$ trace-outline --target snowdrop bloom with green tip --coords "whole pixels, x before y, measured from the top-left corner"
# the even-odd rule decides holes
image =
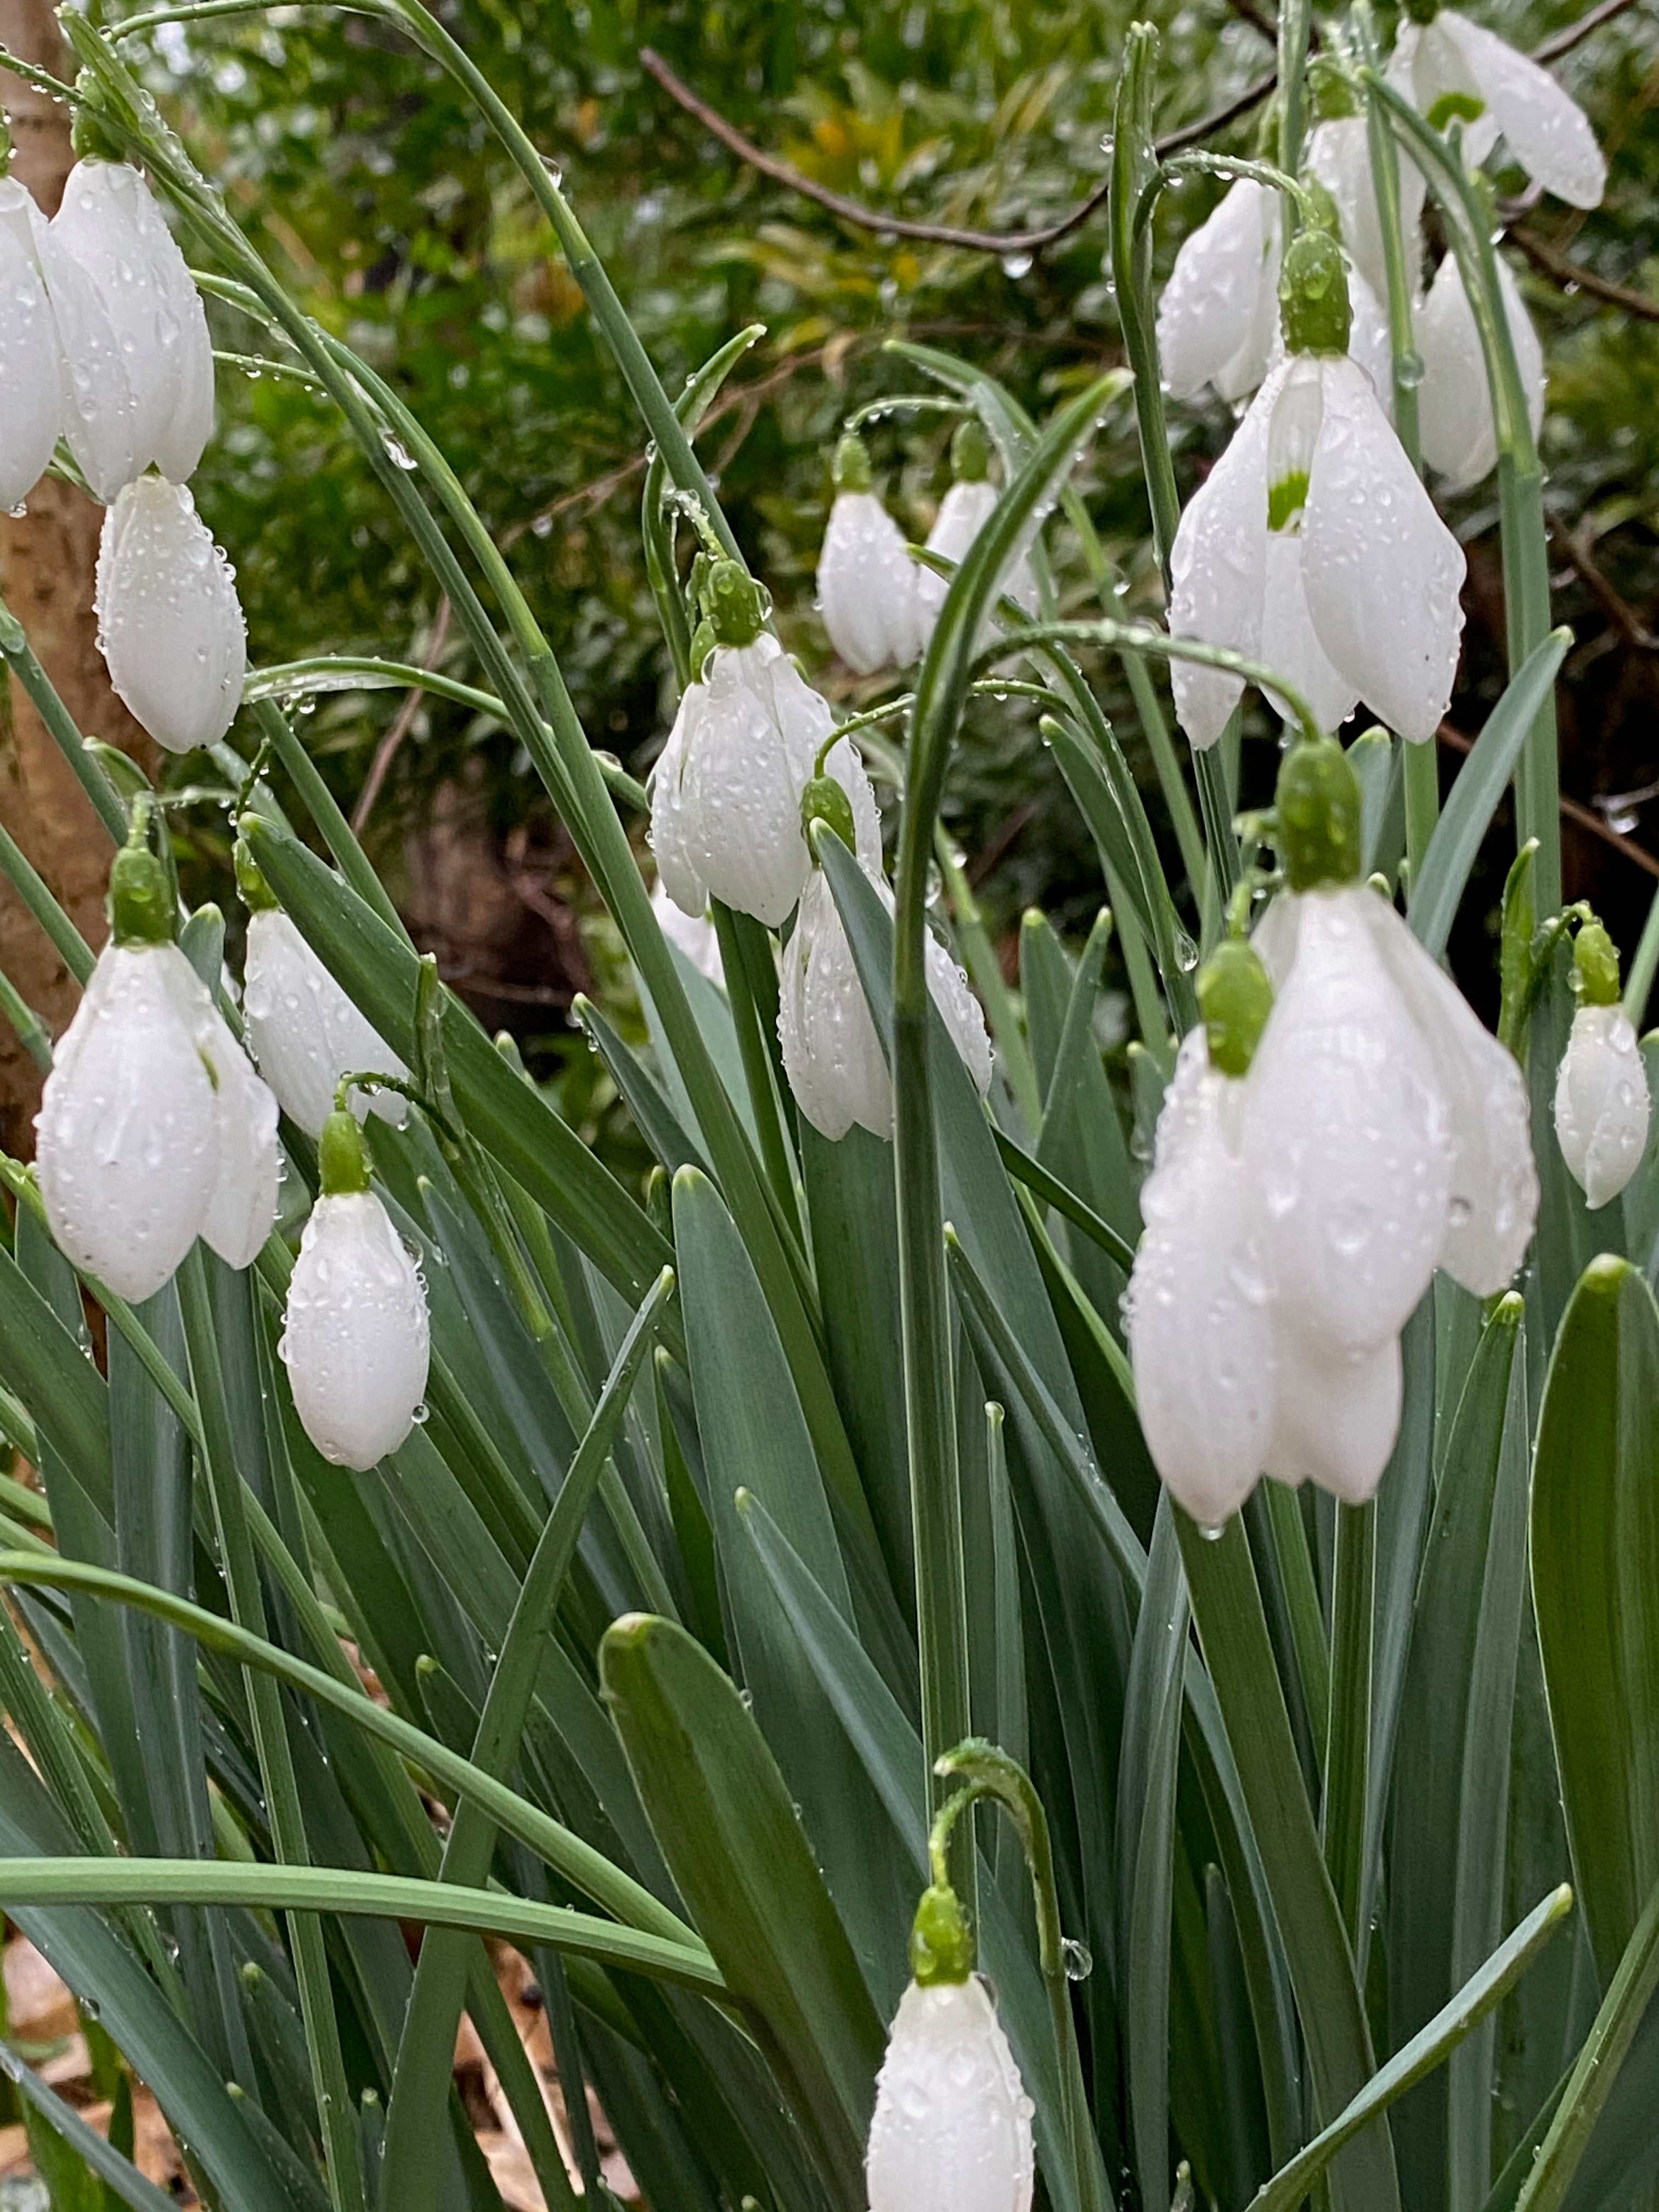
[[[781,957],[778,1030],[784,1068],[798,1108],[823,1135],[837,1141],[856,1123],[885,1140],[892,1136],[894,1108],[890,1073],[826,874],[815,866],[801,896],[795,925]],[[809,818],[820,814],[848,843],[890,913],[894,897],[882,874],[879,816],[867,776],[855,760],[849,770],[836,764],[832,752],[830,777],[815,780],[804,803]],[[929,991],[981,1096],[988,1088],[993,1061],[983,1017],[963,971],[939,942],[929,936],[925,954]]]
[[[951,453],[955,478],[943,499],[926,542],[927,549],[959,566],[994,512],[1000,495],[987,476],[989,455],[985,435],[975,420],[970,418],[960,426],[953,439]],[[930,641],[950,587],[950,578],[917,565],[915,576],[921,645]],[[1013,599],[1033,619],[1038,611],[1037,587],[1029,551],[1021,552],[1010,565],[999,594]],[[996,623],[988,615],[982,633],[988,637],[994,634]]]
[[[1559,1067],[1554,1097],[1555,1128],[1564,1158],[1592,1211],[1605,1206],[1625,1188],[1642,1160],[1649,1133],[1650,1098],[1646,1071],[1633,1026],[1620,1005],[1620,957],[1604,927],[1592,919],[1580,926],[1575,944],[1574,981],[1580,1001]]]
[[[1282,290],[1288,358],[1268,375],[1222,458],[1184,510],[1171,554],[1170,633],[1231,650],[1280,672],[1307,702],[1321,727],[1334,730],[1362,700],[1389,728],[1414,741],[1431,738],[1448,706],[1459,656],[1465,556],[1436,511],[1384,415],[1369,377],[1342,349],[1350,331],[1340,250],[1327,234],[1304,232],[1294,241]],[[1243,692],[1243,679],[1223,671],[1176,663],[1171,672],[1178,717],[1195,748],[1214,744]]]
[[[99,640],[114,690],[143,727],[166,750],[179,754],[223,737],[238,710],[246,666],[246,629],[230,564],[198,515],[188,488],[148,475],[125,487],[105,517],[94,586]]]
[[[1467,489],[1481,481],[1497,465],[1498,445],[1488,375],[1477,326],[1455,254],[1447,253],[1415,315],[1414,335],[1424,372],[1419,392],[1419,434],[1423,458],[1454,492]],[[1497,257],[1498,284],[1534,438],[1542,424],[1545,396],[1545,368],[1540,342],[1508,264]]]
[[[69,367],[65,436],[95,498],[106,505],[151,465],[178,484],[192,474],[213,428],[215,362],[204,308],[185,258],[143,176],[125,163],[94,158],[79,161],[66,181],[61,204],[48,228],[46,271]]]
[[[0,174],[0,293],[8,305],[0,324],[0,509],[16,509],[44,474],[62,428],[64,408],[64,363],[58,323],[43,272],[48,226],[29,191],[15,179]]]
[[[118,855],[112,878],[112,937],[98,960],[70,1026],[59,1043],[36,1123],[38,1178],[52,1234],[72,1262],[132,1303],[152,1297],[171,1277],[199,1235],[234,1267],[250,1266],[270,1231],[277,1208],[276,1102],[227,1028],[184,953],[171,941],[169,901],[159,864],[149,853],[130,847]]]
[[[857,434],[848,433],[839,441],[835,461],[836,498],[833,501],[817,568],[817,599],[831,645],[848,666],[861,676],[890,665],[906,667],[920,655],[926,635],[917,594],[917,568],[908,551],[904,537],[872,489],[869,459]]]
[[[414,1255],[402,1241],[381,1201],[368,1188],[368,1164],[358,1124],[351,1113],[336,1111],[327,1119],[319,1151],[321,1193],[307,1220],[289,1286],[280,1347],[301,1423],[316,1449],[329,1462],[365,1472],[403,1443],[415,1425],[424,1395],[429,1365],[429,1322],[426,1297]]]
[[[1437,6],[1437,0],[1407,0],[1408,20],[1402,21],[1389,75],[1408,87],[1414,102],[1437,129],[1461,120],[1465,159],[1479,166],[1502,137],[1512,157],[1536,184],[1577,208],[1589,209],[1599,205],[1606,185],[1606,163],[1587,116],[1559,82],[1537,63],[1456,9]]]

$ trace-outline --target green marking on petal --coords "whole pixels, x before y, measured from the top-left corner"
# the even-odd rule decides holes
[[[1434,130],[1443,132],[1454,120],[1473,123],[1485,112],[1485,103],[1477,95],[1457,90],[1451,90],[1442,94],[1431,107],[1426,119]]]
[[[1309,472],[1304,470],[1294,470],[1269,488],[1268,504],[1268,526],[1271,532],[1277,533],[1285,531],[1305,507],[1309,489]]]

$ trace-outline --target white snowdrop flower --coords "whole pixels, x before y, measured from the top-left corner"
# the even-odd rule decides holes
[[[1553,76],[1528,57],[1457,10],[1436,6],[1436,0],[1413,0],[1411,11],[1419,20],[1401,24],[1391,74],[1407,82],[1415,103],[1437,129],[1460,118],[1466,158],[1473,164],[1483,162],[1501,136],[1514,159],[1537,184],[1574,206],[1588,210],[1599,204],[1606,185],[1606,163],[1585,113]]]
[[[945,495],[926,542],[927,549],[960,566],[998,505],[999,493],[988,479],[988,453],[985,435],[977,421],[970,417],[959,426],[951,444],[954,481]],[[920,641],[923,647],[931,639],[950,587],[950,578],[917,565],[915,573]],[[1001,581],[998,596],[1012,599],[1033,619],[1038,612],[1038,591],[1028,548],[1016,555]],[[981,632],[985,639],[994,635],[998,624],[993,614],[988,613]]]
[[[234,1267],[248,1266],[271,1230],[277,1206],[276,1103],[236,1044],[185,956],[171,940],[169,901],[159,863],[143,848],[131,845],[118,855],[111,878],[112,940],[100,957],[71,1025],[60,1042],[36,1123],[38,1176],[52,1233],[72,1262],[131,1302],[149,1297],[168,1280],[199,1234]]]
[[[799,1111],[827,1138],[839,1140],[855,1122],[886,1140],[893,1133],[893,1099],[889,1071],[827,877],[816,866],[801,896],[796,924],[781,957],[778,1030],[785,1072]],[[848,842],[890,913],[893,896],[882,874],[879,817],[867,776],[856,759],[845,768],[836,760],[846,740],[830,755],[830,776],[814,781],[803,804],[807,819],[821,814]],[[989,1086],[992,1055],[982,1015],[961,969],[938,940],[929,937],[925,957],[930,993],[981,1094]]]
[[[1424,458],[1455,492],[1481,482],[1497,464],[1497,437],[1484,353],[1456,256],[1448,252],[1415,317],[1414,335],[1425,373],[1419,393],[1419,434]],[[1497,257],[1498,284],[1535,438],[1543,418],[1546,380],[1542,346],[1507,262]]]
[[[712,896],[775,927],[785,920],[804,888],[811,864],[800,823],[800,799],[835,720],[826,700],[805,683],[775,638],[763,630],[757,590],[732,563],[724,563],[749,596],[744,606],[740,593],[724,604],[714,626],[718,641],[684,695],[671,735],[653,770],[651,841],[661,881],[672,900],[689,916],[702,917]]]
[[[1308,136],[1306,159],[1309,172],[1328,191],[1336,209],[1342,242],[1355,268],[1377,302],[1388,297],[1387,258],[1371,164],[1368,126],[1363,116],[1331,117],[1316,124]],[[1402,234],[1407,244],[1409,281],[1416,289],[1420,261],[1420,226],[1426,191],[1425,180],[1414,164],[1396,155]]]
[[[1173,549],[1170,630],[1257,659],[1279,672],[1305,697],[1322,727],[1334,730],[1360,700],[1394,730],[1419,742],[1432,737],[1450,698],[1462,630],[1464,554],[1438,515],[1383,414],[1370,378],[1342,350],[1352,328],[1340,250],[1327,234],[1303,232],[1291,250],[1293,280],[1284,294],[1288,359],[1268,376],[1216,467],[1183,513]],[[1202,749],[1218,739],[1244,687],[1238,676],[1176,662],[1172,670],[1177,713],[1192,744]]]
[[[684,913],[670,895],[665,884],[659,879],[651,893],[652,909],[665,936],[709,982],[724,987],[723,964],[714,924],[707,911],[696,916]]]
[[[416,1423],[426,1388],[430,1358],[428,1306],[415,1256],[400,1238],[381,1200],[368,1188],[368,1164],[358,1123],[349,1112],[335,1112],[326,1121],[319,1151],[321,1192],[306,1224],[289,1290],[283,1334],[279,1344],[300,1420],[314,1447],[330,1462],[365,1472],[403,1443]]]
[[[146,730],[167,750],[183,752],[222,738],[239,708],[246,665],[246,624],[229,563],[198,515],[188,488],[148,475],[125,486],[105,516],[94,591],[100,645],[115,691]]]
[[[342,1078],[349,1073],[378,1072],[404,1079],[409,1071],[341,988],[293,922],[270,900],[270,895],[239,842],[236,872],[249,909],[243,1011],[249,1048],[284,1113],[313,1139],[319,1138]],[[406,1101],[396,1092],[356,1091],[349,1102],[360,1121],[371,1109],[397,1127],[406,1118]]]
[[[124,162],[82,159],[70,173],[59,210],[49,226],[46,271],[68,364],[66,435],[94,497],[106,505],[152,465],[176,483],[192,474],[213,427],[214,364],[205,313],[183,255],[143,176]]]
[[[42,270],[47,223],[27,190],[13,177],[0,175],[0,296],[7,303],[0,322],[0,508],[15,510],[39,481],[49,462],[63,423],[65,371],[58,322]]]
[[[1490,1034],[1392,906],[1358,880],[1358,783],[1338,746],[1295,746],[1279,779],[1280,833],[1290,888],[1274,901],[1254,939],[1277,989],[1274,1012],[1250,1070],[1243,1151],[1259,1176],[1267,1212],[1267,1253],[1277,1311],[1326,1353],[1355,1358],[1380,1350],[1414,1309],[1437,1266],[1479,1297],[1503,1290],[1519,1267],[1532,1234],[1539,1200],[1525,1085],[1513,1055]]]
[[[1140,1425],[1154,1463],[1176,1500],[1203,1526],[1218,1528],[1248,1499],[1266,1463],[1276,1406],[1275,1351],[1255,1193],[1240,1155],[1239,1139],[1244,1085],[1212,1066],[1205,1027],[1200,1024],[1184,1039],[1157,1125],[1153,1169],[1141,1191],[1144,1231],[1124,1303]]]
[[[1604,927],[1593,921],[1580,927],[1575,949],[1575,979],[1581,998],[1559,1072],[1553,1103],[1557,1135],[1564,1158],[1592,1210],[1599,1209],[1622,1191],[1641,1162],[1648,1138],[1650,1103],[1646,1072],[1633,1027],[1620,1005],[1618,955]]]
[[[1282,226],[1279,191],[1245,178],[1234,183],[1207,221],[1184,240],[1159,303],[1157,326],[1163,379],[1172,397],[1190,399],[1209,387],[1223,400],[1236,401],[1255,391],[1284,356],[1278,291],[1282,253]],[[1349,272],[1352,319],[1346,349],[1370,379],[1385,410],[1391,405],[1392,354],[1388,320],[1372,282],[1357,267]]]
[[[1262,1462],[1264,1473],[1293,1487],[1309,1480],[1348,1504],[1362,1504],[1374,1495],[1392,1455],[1400,1426],[1402,1397],[1402,1367],[1399,1337],[1392,1336],[1374,1351],[1356,1355],[1334,1352],[1283,1324],[1276,1330],[1274,1419]]]
[[[924,626],[916,592],[918,571],[907,550],[905,538],[872,490],[869,462],[861,441],[849,432],[837,446],[835,466],[836,487],[817,568],[817,599],[832,647],[850,669],[865,675],[886,666],[908,667],[923,648]]]
[[[909,1946],[914,1977],[901,1998],[878,2080],[866,2161],[868,2212],[1030,2212],[1035,2179],[1033,2108],[987,1986],[973,1972],[973,1951],[957,1898],[946,1888],[925,1892]]]

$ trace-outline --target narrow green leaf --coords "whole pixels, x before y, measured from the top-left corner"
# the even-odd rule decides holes
[[[1642,1276],[1625,1261],[1602,1257],[1587,1269],[1569,1305],[1553,1352],[1539,1424],[1531,1521],[1533,1595],[1573,1863],[1598,1968],[1609,1985],[1659,1879],[1659,1312]]]

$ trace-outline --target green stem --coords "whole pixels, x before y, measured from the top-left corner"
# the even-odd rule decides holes
[[[190,1254],[178,1277],[191,1375],[204,1430],[203,1465],[206,1472],[233,1619],[256,1636],[264,1636],[265,1620],[257,1562],[248,1531],[214,1316],[200,1249]],[[342,2050],[321,1923],[313,1915],[293,1915],[289,1928],[331,2203],[337,2212],[363,2212],[365,2199],[356,2119]],[[268,1675],[245,1669],[256,1752],[276,1856],[287,1865],[308,1866],[311,1853],[278,1684]],[[245,1278],[234,1278],[238,1297],[248,1295]]]
[[[753,955],[757,950],[769,968],[772,957],[769,937],[758,922],[750,925],[761,941],[758,949],[744,923],[751,922],[716,902],[711,906],[728,998],[763,1165],[780,1218],[798,1251],[799,1231],[794,1170],[784,1128],[778,1079],[763,1020]],[[775,1036],[775,995],[771,1024]]]
[[[44,1022],[27,1004],[9,976],[0,970],[0,1012],[12,1027],[39,1068],[48,1073],[52,1066],[53,1052],[50,1031]]]
[[[1329,1711],[1324,1766],[1325,1782],[1322,1825],[1325,1859],[1343,1921],[1357,1958],[1364,1950],[1358,1921],[1361,1908],[1371,1721],[1371,1692],[1376,1552],[1376,1506],[1373,1500],[1363,1505],[1338,1504]]]
[[[102,765],[87,746],[86,741],[30,645],[21,624],[0,601],[0,654],[15,673],[50,736],[53,738],[116,846],[125,842],[128,824],[126,810]]]
[[[1639,1032],[1645,1019],[1656,975],[1659,968],[1659,889],[1656,890],[1637,948],[1629,963],[1622,1003],[1626,1015]]]
[[[1267,1523],[1288,1614],[1297,1665],[1311,1730],[1322,1757],[1325,1754],[1332,1695],[1331,1660],[1316,1574],[1297,1492],[1271,1480],[1262,1486]]]
[[[1158,171],[1151,125],[1158,34],[1151,25],[1132,25],[1126,43],[1115,107],[1110,202],[1110,260],[1126,356],[1133,373],[1136,414],[1145,481],[1148,490],[1155,549],[1167,592],[1170,577],[1170,557],[1180,518],[1180,505],[1169,443],[1152,305],[1150,234],[1136,234],[1135,217],[1143,191]]]
[[[0,826],[0,872],[5,875],[76,981],[84,986],[94,966],[94,957],[80,933],[45,882],[3,826]]]
[[[1299,176],[1303,161],[1306,118],[1306,69],[1311,28],[1311,0],[1282,0],[1278,12],[1279,167],[1290,178]]]
[[[286,771],[346,883],[404,942],[411,943],[405,927],[311,757],[274,699],[258,700],[254,708],[256,723],[270,743],[275,757]]]

